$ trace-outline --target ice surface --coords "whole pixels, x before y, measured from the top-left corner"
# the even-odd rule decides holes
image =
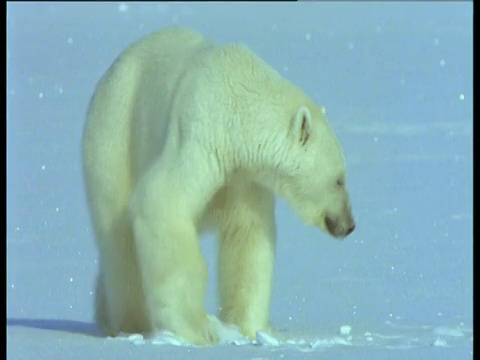
[[[452,328],[440,326],[434,329],[434,333],[438,335],[448,336],[459,337],[463,337],[464,335],[464,333],[462,329],[460,328]]]
[[[256,339],[251,340],[242,335],[234,326],[224,324],[212,315],[211,319],[216,323],[215,327],[220,339],[219,347],[232,346],[238,347],[286,350],[305,353],[307,352],[324,351],[330,348],[342,348],[347,347],[360,349],[365,348],[410,349],[425,346],[446,347],[451,348],[457,346],[462,342],[457,339],[472,333],[472,329],[460,328],[439,327],[433,328],[429,326],[418,327],[414,330],[408,327],[397,327],[391,324],[391,328],[396,328],[397,332],[375,333],[367,331],[361,334],[350,335],[352,328],[348,325],[340,326],[340,336],[334,335],[325,337],[301,338],[280,338],[263,331],[258,331]],[[146,338],[139,334],[123,334],[115,338],[106,338],[110,342],[117,343],[126,341],[136,345],[148,346],[147,345],[167,346],[167,345],[186,348],[200,348],[189,343],[167,331],[160,331],[155,336]]]
[[[303,358],[376,359],[461,359],[473,357],[473,217],[472,213],[473,183],[472,2],[328,3],[324,2],[236,4],[206,3],[11,3],[7,4],[7,355],[8,359],[134,359],[151,358],[240,359]],[[356,232],[342,242],[330,239],[315,228],[305,227],[287,204],[280,199],[276,207],[278,242],[271,308],[272,333],[259,332],[255,340],[246,339],[233,327],[217,322],[221,345],[205,349],[191,346],[169,332],[160,332],[150,339],[139,334],[123,334],[116,338],[100,338],[93,322],[94,284],[98,263],[90,220],[86,209],[80,161],[80,144],[86,109],[94,87],[113,60],[133,40],[174,23],[195,28],[216,42],[243,41],[288,79],[298,85],[320,105],[328,107],[328,117],[343,146],[348,172],[348,184],[357,225]],[[208,313],[217,314],[215,243],[207,235],[201,244],[210,270],[206,305]]]

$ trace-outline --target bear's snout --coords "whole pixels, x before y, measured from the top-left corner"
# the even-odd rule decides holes
[[[340,217],[336,217],[327,215],[325,218],[325,224],[328,231],[331,235],[337,238],[341,239],[351,234],[354,230],[356,225],[351,215],[347,216],[347,219],[343,219]]]

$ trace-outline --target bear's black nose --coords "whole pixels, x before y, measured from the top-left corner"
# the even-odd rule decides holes
[[[348,229],[346,233],[346,235],[347,235],[351,234],[354,230],[356,225],[355,224],[354,222]]]

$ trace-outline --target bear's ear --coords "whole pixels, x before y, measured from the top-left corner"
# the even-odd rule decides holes
[[[303,147],[309,138],[309,137],[313,130],[311,113],[307,107],[301,106],[298,110],[295,115],[294,122],[294,127],[295,135]]]

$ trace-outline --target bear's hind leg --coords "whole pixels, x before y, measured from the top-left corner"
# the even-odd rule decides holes
[[[221,310],[220,316],[223,321],[237,325],[245,335],[254,338],[257,330],[267,330],[269,313],[271,287],[274,261],[276,230],[274,216],[274,197],[270,191],[256,184],[239,184],[228,188],[225,202],[224,217],[220,225],[219,254],[219,286]]]
[[[100,334],[104,336],[109,334],[109,323],[106,302],[105,286],[104,284],[103,277],[100,273],[97,276],[95,288],[95,313],[94,317]]]
[[[137,263],[135,246],[128,217],[124,215],[118,217],[117,221],[112,221],[108,229],[101,234],[99,243],[100,263],[96,289],[96,304],[95,317],[97,325],[102,335],[115,337],[119,332],[132,333],[147,333],[151,331],[151,327],[146,310],[146,305]]]

